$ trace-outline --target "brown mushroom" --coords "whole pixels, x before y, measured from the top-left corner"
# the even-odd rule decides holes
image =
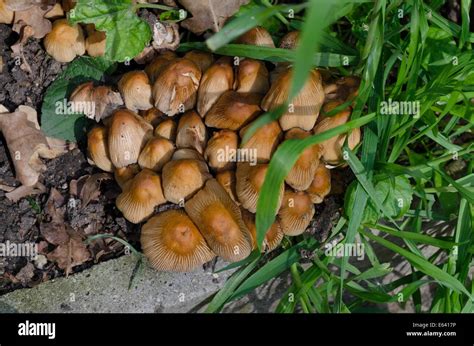
[[[277,219],[271,226],[267,232],[266,232],[262,248],[262,252],[269,252],[275,249],[281,242],[283,238],[284,234],[281,229],[281,227]],[[242,213],[243,220],[249,230],[252,237],[252,241],[253,249],[257,249],[257,231],[255,221],[255,214],[251,213],[245,209],[241,209]]]
[[[228,130],[222,130],[214,133],[212,138],[209,141],[205,151],[204,156],[210,167],[213,168],[216,172],[232,169],[235,165],[235,160],[233,157],[233,153],[236,153],[238,148],[238,137],[236,133],[232,131]]]
[[[252,249],[252,240],[249,232],[242,219],[242,217],[239,207],[232,200],[221,185],[215,179],[209,179],[206,183],[205,187],[195,194],[185,205],[185,210],[193,221],[198,227],[204,237],[212,250],[219,256],[228,261],[233,262],[242,260],[248,256]]]
[[[269,82],[269,73],[263,61],[247,58],[239,62],[236,73],[235,88],[236,92],[248,92],[253,93],[266,94],[270,87]]]
[[[153,102],[151,94],[151,87],[149,79],[146,73],[142,71],[132,71],[123,75],[118,84],[119,90],[125,102],[127,108],[135,112],[139,110],[146,110],[153,107],[152,102]]]
[[[108,147],[108,129],[102,126],[97,126],[91,130],[88,134],[88,149],[89,157],[97,167],[107,172],[112,172],[114,168],[110,158]]]
[[[213,54],[211,53],[197,50],[193,50],[188,52],[183,56],[183,57],[194,62],[200,69],[203,74],[204,74],[207,69],[213,64],[214,60]]]
[[[241,149],[249,150],[255,153],[257,162],[260,163],[268,163],[271,157],[277,148],[281,140],[283,133],[279,124],[278,121],[273,121],[261,127],[249,138],[247,142],[241,145]],[[240,130],[240,137],[243,138],[250,125],[248,125]]]
[[[117,207],[123,214],[127,220],[133,223],[138,223],[152,215],[155,207],[166,202],[162,189],[160,176],[154,172],[148,169],[144,169],[123,186],[123,191],[117,198],[116,203]]]
[[[313,203],[312,203],[309,195],[305,192],[295,192],[290,190],[286,190],[284,196],[282,204],[278,214],[283,233],[290,236],[295,236],[303,233],[309,225],[314,215],[315,211]]]
[[[316,204],[322,203],[326,195],[328,195],[331,190],[331,177],[330,170],[325,167],[324,164],[320,164],[317,169],[315,173],[313,181],[309,187],[306,191],[310,197],[312,202]]]
[[[165,138],[161,137],[152,137],[147,143],[141,152],[138,159],[138,164],[143,168],[147,168],[157,172],[161,171],[165,163],[171,160],[171,158],[175,149],[174,144],[169,140]]]
[[[213,259],[215,255],[209,247],[198,229],[184,211],[180,210],[169,210],[150,218],[142,228],[140,240],[144,254],[155,269],[161,271],[169,271],[188,272]]]
[[[138,164],[133,164],[125,167],[117,168],[114,171],[114,176],[115,180],[122,190],[124,189],[125,184],[138,174],[141,170]]]
[[[250,45],[262,46],[274,48],[275,46],[272,38],[268,31],[262,27],[256,27],[241,35],[236,41],[236,43]]]
[[[65,19],[58,19],[53,24],[51,32],[47,34],[44,40],[44,45],[47,51],[56,61],[64,63],[72,61],[77,56],[82,56],[85,52],[85,40],[83,32],[80,26],[76,24],[72,25]]]
[[[206,114],[205,122],[207,126],[222,129],[237,130],[248,123],[261,113],[260,105],[261,95],[253,93],[240,93],[233,91],[227,91],[219,97],[219,98],[216,102]]]
[[[197,150],[201,155],[203,152],[206,144],[207,138],[207,130],[201,118],[194,110],[190,110],[185,113],[180,119],[178,125],[176,139],[176,146],[179,148],[192,148]]]
[[[223,171],[216,173],[216,179],[218,182],[225,190],[234,202],[238,205],[240,205],[240,203],[237,196],[236,189],[236,178],[235,173],[232,169],[227,171]]]

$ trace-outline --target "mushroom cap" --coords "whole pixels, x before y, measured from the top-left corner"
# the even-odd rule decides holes
[[[154,107],[151,108],[146,110],[140,110],[139,115],[143,117],[143,119],[150,123],[153,127],[155,127],[165,120],[163,118],[164,114],[163,113]]]
[[[241,60],[236,70],[235,89],[238,92],[248,92],[253,93],[266,94],[270,87],[269,82],[269,73],[263,61],[248,58]]]
[[[209,247],[198,229],[184,211],[180,210],[169,210],[150,218],[142,228],[141,233],[141,241],[143,252],[151,264],[156,270],[163,271],[169,271],[188,272],[213,259],[215,255]]]
[[[238,198],[241,203],[242,207],[253,213],[256,213],[258,198],[263,185],[268,168],[268,164],[258,164],[253,166],[249,163],[243,162],[237,164],[236,177],[236,190]],[[281,203],[284,191],[284,184],[281,184],[278,205],[277,211]]]
[[[267,232],[266,232],[262,248],[262,252],[269,252],[275,249],[281,242],[283,238],[284,234],[281,229],[281,227],[277,219],[271,226]],[[252,243],[253,249],[257,249],[257,234],[255,220],[255,214],[251,213],[245,209],[241,209],[243,220],[247,227],[252,237]]]
[[[112,91],[112,88],[108,86],[94,86],[94,82],[87,82],[80,85],[74,90],[69,99],[73,107],[74,112],[79,113],[83,113],[88,117],[99,121],[106,118],[119,106],[123,105],[123,100],[119,93]]]
[[[323,201],[325,196],[328,195],[331,190],[331,178],[330,169],[326,168],[324,164],[320,164],[317,169],[315,173],[314,178],[310,185],[306,191],[311,199],[312,203],[318,204]]]
[[[114,169],[112,162],[111,163],[108,147],[108,129],[102,126],[97,126],[92,129],[88,134],[88,150],[89,156],[96,166],[101,169],[107,172],[112,172]]]
[[[261,95],[254,93],[240,93],[233,91],[227,91],[219,97],[219,98],[207,113],[205,119],[206,126],[222,129],[237,130],[251,121],[259,114],[261,113],[260,105]]]
[[[214,57],[212,53],[197,50],[193,50],[188,52],[183,56],[183,57],[194,62],[200,69],[203,74],[204,74],[207,69],[212,65],[214,61]]]
[[[297,127],[307,131],[311,130],[314,126],[319,115],[320,109],[324,101],[325,96],[320,73],[316,70],[312,70],[308,79],[303,87],[296,97],[290,102],[290,106],[287,112],[282,115],[279,120],[281,126],[284,131]],[[291,85],[291,80],[293,71],[289,69],[280,74],[279,78],[271,85],[270,89],[262,101],[262,108],[266,111],[272,110],[280,106],[285,104],[288,98]]]
[[[151,82],[154,83],[157,77],[161,72],[162,70],[168,63],[176,58],[176,54],[174,52],[170,51],[164,51],[159,55],[151,61],[151,63],[146,66],[144,70],[145,72],[148,76]]]
[[[119,109],[111,117],[109,127],[108,146],[111,160],[116,168],[124,167],[137,162],[141,150],[151,136],[153,128],[150,124],[136,114],[131,111],[123,109]]]
[[[279,124],[278,121],[273,121],[261,127],[252,135],[247,142],[241,145],[241,149],[250,150],[256,153],[257,161],[259,163],[265,163],[269,162],[273,154],[277,148],[281,140],[283,133]],[[250,125],[248,125],[240,130],[240,135],[242,139]]]
[[[161,185],[161,177],[154,172],[148,169],[144,169],[124,185],[122,193],[116,198],[116,206],[123,214],[127,220],[133,223],[138,223],[142,221],[146,218],[152,215],[155,207],[166,202]]]
[[[122,76],[118,84],[118,88],[124,99],[127,108],[135,112],[139,110],[146,110],[153,107],[152,102],[153,102],[151,94],[151,87],[149,79],[146,73],[142,71],[130,71]]]
[[[157,172],[161,171],[165,163],[170,161],[175,149],[174,144],[169,140],[165,138],[161,137],[152,137],[147,143],[141,152],[138,159],[138,164],[143,168],[147,168],[153,170]]]
[[[86,46],[86,50],[89,56],[96,57],[103,56],[105,55],[106,47],[106,33],[101,31],[98,31],[94,30],[93,32],[89,33],[87,37],[85,42]]]
[[[173,160],[192,159],[195,160],[205,161],[204,157],[198,152],[194,149],[188,148],[184,148],[182,149],[177,149],[174,153],[172,157],[172,161]]]
[[[51,32],[46,35],[44,39],[44,45],[48,53],[56,60],[64,63],[72,61],[77,56],[82,56],[85,52],[85,38],[82,29],[78,24],[70,25],[66,19],[59,19],[54,21]]]
[[[222,171],[217,173],[216,175],[216,179],[220,185],[221,185],[231,198],[237,205],[240,205],[240,203],[237,196],[236,189],[236,180],[235,171],[231,170],[226,170],[228,171]]]
[[[239,37],[236,41],[236,43],[243,44],[260,46],[264,46],[274,48],[275,45],[271,36],[267,30],[262,27],[256,27],[251,29]]]
[[[14,11],[10,10],[5,4],[4,0],[0,0],[0,23],[3,24],[11,24],[13,23],[14,15]]]
[[[346,139],[347,134],[340,134],[320,143],[323,148],[322,160],[328,164],[337,165],[343,161],[342,152],[343,145]],[[346,109],[331,117],[326,117],[316,124],[314,129],[314,133],[317,134],[327,131],[335,127],[345,124],[349,119],[351,112]],[[348,142],[348,147],[352,150],[360,141],[360,128],[355,128],[349,133]]]
[[[132,164],[130,165],[125,167],[117,168],[114,170],[114,177],[117,183],[120,187],[123,190],[126,183],[138,174],[141,170],[138,164]]]
[[[212,250],[219,256],[228,261],[233,262],[239,261],[247,257],[250,253],[252,249],[252,240],[249,232],[242,219],[242,217],[239,207],[232,200],[221,185],[214,179],[209,179],[206,183],[205,187],[201,190],[185,204],[185,210],[193,221],[198,227]]]
[[[172,61],[165,65],[155,80],[152,91],[153,96],[155,100],[155,107],[169,116],[173,116],[182,110],[185,111],[191,109],[195,106],[197,96],[197,92],[201,77],[201,70],[195,63],[187,59],[181,58]]]
[[[238,136],[235,132],[228,130],[222,130],[220,131],[214,132],[213,137],[209,141],[205,151],[204,156],[210,167],[217,171],[222,171],[232,169],[235,165],[235,160],[233,160],[231,156],[237,152],[238,146]]]
[[[343,103],[351,99],[353,99],[358,95],[358,91],[360,84],[360,78],[356,76],[348,76],[346,77],[342,77],[335,82],[336,83],[329,84],[325,86],[326,98],[329,100],[338,100]]]
[[[309,187],[314,178],[317,169],[320,164],[320,158],[323,153],[323,147],[317,143],[308,147],[302,152],[285,179],[286,183],[296,190],[300,191],[305,190]],[[312,133],[294,127],[285,134],[285,139],[302,139],[310,136]]]
[[[180,119],[178,124],[176,140],[176,146],[179,148],[192,148],[197,150],[201,155],[203,152],[206,144],[207,138],[207,130],[200,116],[194,110],[190,110],[185,113]]]
[[[172,160],[165,164],[162,175],[163,177],[163,189],[167,200],[178,205],[198,191],[211,176],[208,171],[206,163],[202,161],[193,159],[183,159],[179,160]]]
[[[305,192],[296,192],[286,189],[279,213],[278,214],[280,221],[280,223],[283,233],[290,236],[295,236],[303,233],[309,225],[314,215],[315,211],[314,205],[312,203],[309,195]]]
[[[198,93],[197,105],[196,107],[199,114],[204,117],[208,111],[221,95],[225,92],[232,89],[234,81],[234,75],[231,57],[223,57],[218,60],[205,71],[202,77],[199,88]]]
[[[280,42],[279,47],[280,48],[293,50],[297,48],[299,41],[300,36],[300,32],[298,31],[290,31],[292,32],[288,32],[285,36],[284,35]]]
[[[176,122],[172,119],[166,119],[162,121],[161,121],[156,127],[154,131],[154,135],[163,137],[173,141],[176,139],[177,126]]]

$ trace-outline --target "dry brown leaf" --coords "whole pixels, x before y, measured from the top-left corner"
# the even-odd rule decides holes
[[[57,147],[51,148],[48,140],[40,129],[38,124],[35,110],[30,107],[21,106],[13,113],[0,113],[0,129],[5,139],[12,159],[15,167],[16,177],[24,186],[34,186],[38,181],[40,174],[46,168],[40,158],[44,158],[51,159],[56,157],[61,153],[65,151]]]
[[[50,243],[54,245],[59,245],[66,244],[69,240],[70,237],[67,231],[65,222],[64,221],[64,210],[60,208],[64,203],[64,197],[54,188],[52,188],[48,199],[45,206],[45,210],[46,214],[51,218],[50,222],[42,222],[40,225],[40,231],[42,236]]]
[[[34,272],[35,268],[33,264],[29,262],[16,274],[15,278],[24,286],[27,286],[28,284],[34,276]]]
[[[19,200],[28,196],[36,195],[45,193],[46,191],[46,187],[42,184],[38,182],[36,184],[32,186],[28,186],[22,185],[5,194],[6,198],[15,203],[19,201]]]
[[[103,180],[109,180],[113,178],[112,174],[108,173],[97,173],[87,178],[79,193],[79,195],[82,201],[82,208],[85,208],[92,200],[96,200],[100,195],[100,185]]]
[[[33,7],[34,6],[39,6],[46,5],[52,1],[44,0],[4,0],[5,4],[10,10],[15,11],[22,11],[27,10]]]
[[[217,32],[222,28],[226,20],[238,11],[241,6],[247,4],[250,0],[221,0],[217,1],[213,0],[204,0],[200,1],[192,0],[179,0],[180,4],[185,7],[187,11],[191,13],[192,17],[185,20],[181,23],[183,27],[197,34],[200,34],[208,30],[211,30]]]
[[[73,233],[69,232],[70,237],[67,243],[58,246],[58,247],[46,256],[51,261],[56,262],[59,268],[64,269],[67,277],[74,266],[80,265],[87,261],[91,256],[86,246],[80,237]]]
[[[25,10],[15,12],[13,30],[20,34],[22,30],[25,26],[30,26],[33,30],[33,36],[38,39],[42,38],[52,30],[52,25],[51,21],[45,18],[45,14],[50,10],[51,10],[52,6],[41,7],[39,6],[33,6]]]

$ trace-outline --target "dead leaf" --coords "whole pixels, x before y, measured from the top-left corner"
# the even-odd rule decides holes
[[[29,262],[16,274],[15,278],[24,286],[27,286],[28,284],[34,276],[34,272],[35,268],[33,264]]]
[[[32,107],[21,106],[13,113],[0,113],[0,129],[6,141],[15,169],[16,177],[24,186],[34,186],[39,180],[40,173],[46,169],[40,158],[44,158],[51,159],[56,157],[64,151],[51,148],[46,137],[40,129],[37,120],[36,112]]]
[[[15,44],[11,46],[12,54],[12,58],[16,59],[20,59],[21,63],[20,65],[20,69],[29,73],[32,73],[32,70],[30,66],[23,53],[23,48],[29,37],[33,37],[34,31],[30,26],[24,26],[20,31],[20,38]]]
[[[200,34],[208,30],[211,30],[217,32],[222,28],[226,20],[238,11],[241,6],[247,4],[250,0],[221,0],[217,1],[213,0],[204,0],[200,1],[192,0],[179,0],[180,4],[189,12],[192,14],[192,17],[185,20],[181,23],[182,26],[196,34]]]
[[[43,8],[39,6],[32,6],[25,10],[19,10],[15,11],[14,20],[13,30],[20,34],[22,30],[25,26],[30,26],[33,30],[33,36],[38,39],[42,38],[52,30],[52,25],[51,21],[45,18],[46,13],[51,10],[52,6],[47,6]]]
[[[5,194],[6,197],[11,201],[15,203],[19,201],[19,200],[28,196],[42,194],[46,192],[46,187],[42,184],[38,182],[35,185],[31,186],[27,186],[23,185],[13,189],[13,190]]]
[[[46,0],[4,0],[4,2],[7,7],[8,8],[13,11],[22,11],[27,10],[33,7],[34,6],[42,6],[46,5],[51,4],[52,1]]]
[[[87,178],[79,193],[79,195],[82,201],[82,208],[85,208],[92,200],[96,200],[100,195],[100,185],[103,180],[109,180],[113,178],[112,174],[108,173],[97,173]]]
[[[68,243],[70,237],[67,231],[65,222],[64,221],[64,217],[65,211],[62,207],[64,203],[64,197],[54,188],[52,188],[48,199],[45,206],[45,213],[51,218],[50,222],[42,222],[40,225],[40,231],[42,236],[50,243],[54,245],[59,245]]]
[[[60,245],[57,248],[47,255],[47,258],[51,261],[57,263],[58,267],[65,271],[67,277],[71,271],[75,266],[80,265],[87,261],[91,256],[86,246],[80,237],[76,236],[70,232],[70,236],[69,240],[66,244]]]

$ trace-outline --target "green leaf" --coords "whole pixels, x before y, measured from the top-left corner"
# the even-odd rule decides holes
[[[63,114],[58,111],[58,106],[64,106],[70,95],[78,85],[88,81],[100,81],[105,76],[103,75],[112,73],[116,69],[116,64],[103,58],[80,57],[72,62],[68,67],[50,86],[47,90],[44,98],[41,113],[41,127],[43,131],[47,136],[76,142],[81,140],[85,135],[85,128],[88,120],[81,114]]]
[[[74,23],[81,23],[94,24],[97,30],[106,32],[106,58],[120,62],[129,61],[142,52],[146,45],[150,42],[152,35],[151,29],[149,25],[146,21],[140,19],[136,14],[136,7],[131,0],[78,0],[75,7],[69,14],[69,20]]]

